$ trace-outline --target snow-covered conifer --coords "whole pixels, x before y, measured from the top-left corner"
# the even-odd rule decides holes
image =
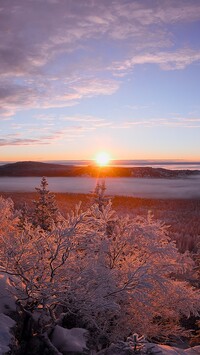
[[[95,187],[95,189],[93,193],[93,203],[96,203],[98,206],[100,211],[102,211],[103,207],[105,207],[108,203],[110,199],[109,197],[105,195],[106,189],[106,185],[104,180],[100,181],[98,181]]]
[[[38,226],[44,230],[51,230],[54,223],[57,224],[59,220],[59,214],[57,205],[55,200],[55,196],[49,191],[48,186],[48,182],[46,178],[47,177],[42,177],[40,185],[40,187],[36,187],[36,191],[38,192],[39,196],[38,200],[34,201],[35,208],[32,217],[32,221],[33,225]]]
[[[15,230],[15,228],[18,222],[19,222],[17,213],[14,209],[14,204],[11,198],[4,199],[1,195],[0,198],[0,234],[1,236],[5,236],[13,230]]]
[[[27,205],[25,202],[19,212],[19,217],[18,228],[22,230],[24,230],[26,225],[28,224],[26,223],[29,223],[30,216],[29,215]]]

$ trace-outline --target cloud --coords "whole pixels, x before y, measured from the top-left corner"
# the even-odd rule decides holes
[[[116,123],[112,123],[111,127],[117,129],[130,129],[130,128],[135,126],[150,127],[159,127],[163,126],[168,127],[172,127],[193,128],[200,128],[200,118],[195,118],[179,117],[176,117],[172,118],[157,118],[147,119],[145,120],[141,119],[125,120],[122,122]]]
[[[145,53],[147,54],[133,56],[132,58],[128,59],[123,62],[113,63],[113,69],[114,73],[121,73],[121,76],[127,74],[135,65],[150,64],[156,64],[160,66],[164,70],[178,70],[183,69],[187,66],[195,62],[200,61],[200,51],[196,51],[191,49],[184,49],[173,52],[159,52],[155,54],[149,53]]]
[[[54,133],[54,134],[46,136],[47,137],[31,138],[15,137],[15,135],[8,135],[7,137],[1,138],[0,139],[0,146],[26,146],[41,145],[45,145],[52,144],[54,140],[55,141],[59,140],[62,136],[63,138],[63,134],[58,133]],[[69,139],[74,139],[80,136],[81,135],[72,135],[72,133],[69,137]]]
[[[0,0],[0,120],[7,120],[22,110],[40,109],[65,108],[77,105],[83,100],[104,95],[107,96],[115,94],[123,83],[123,76],[133,70],[136,65],[156,64],[163,70],[183,69],[187,66],[200,61],[200,53],[199,49],[185,47],[185,43],[181,43],[179,49],[175,48],[172,24],[185,24],[200,20],[200,2],[196,0],[165,0],[158,2],[135,0],[117,0],[111,1],[99,0],[47,0],[43,1],[29,0]],[[91,129],[95,129],[105,126],[114,126],[114,123],[96,118],[82,117],[72,117],[74,122],[82,122],[83,132],[87,132],[84,123],[91,123]],[[45,114],[35,119],[46,122],[46,130],[50,128],[59,118]],[[123,123],[124,127],[142,124],[147,126],[158,124],[154,121],[139,121],[134,123],[129,122]],[[8,139],[7,142],[20,142]],[[35,129],[32,122],[32,133]],[[22,138],[22,143],[27,141]],[[37,141],[33,139],[32,144]],[[23,125],[26,130],[29,128]]]
[[[0,120],[3,121],[7,121],[11,119],[11,118],[15,113],[15,111],[11,109],[10,109],[7,107],[1,108],[0,106]]]
[[[74,116],[70,115],[72,116],[65,116],[60,118],[61,120],[66,121],[80,122],[93,123],[99,123],[97,122],[102,123],[106,120],[105,119],[94,116],[88,115],[72,115]]]
[[[14,146],[29,145],[33,145],[44,144],[44,142],[39,140],[40,139],[26,139],[10,138],[0,138],[0,145],[1,147],[6,146]]]
[[[46,75],[50,75],[49,65],[53,65],[53,60],[65,52],[69,55],[81,48],[88,49],[87,45],[89,40],[109,40],[120,41],[126,48],[127,44],[125,40],[132,38],[134,39],[134,47],[141,46],[142,41],[148,48],[149,42],[154,46],[158,46],[160,40],[162,46],[170,45],[169,37],[169,33],[164,29],[164,25],[176,22],[186,22],[195,21],[200,19],[200,5],[198,1],[165,1],[149,4],[143,1],[122,1],[117,0],[110,2],[105,0],[99,1],[90,0],[64,1],[46,1],[44,2],[32,0],[28,1],[24,0],[1,0],[0,23],[0,70],[2,75],[7,77],[14,75],[20,76],[27,75],[33,76]],[[154,26],[154,30],[150,31],[152,26]],[[95,50],[95,41],[93,47]]]
[[[105,127],[112,129],[130,129],[133,127],[140,126],[148,128],[159,127],[186,128],[200,128],[200,118],[196,117],[185,117],[177,116],[161,118],[141,119],[135,118],[131,120],[130,119],[116,122],[114,121],[109,121],[98,117],[85,115],[81,116],[77,115],[78,116],[63,116],[57,117],[56,122],[50,120],[49,123],[45,115],[45,119],[40,121],[40,129],[39,131],[40,135],[38,139],[38,123],[34,123],[29,122],[25,123],[19,123],[13,122],[9,127],[16,133],[9,134],[3,139],[4,145],[18,145],[21,141],[21,145],[47,144],[64,140],[73,140],[84,137],[86,135]]]
[[[114,80],[92,78],[84,79],[81,78],[68,85],[66,85],[57,81],[46,80],[44,84],[38,80],[37,85],[32,85],[32,83],[22,83],[19,85],[13,83],[13,81],[0,81],[0,91],[0,114],[5,117],[12,115],[17,111],[21,109],[41,108],[46,109],[55,107],[59,108],[76,105],[81,99],[94,97],[98,95],[110,95],[116,92],[119,87],[119,83]]]
[[[77,84],[72,85],[72,89],[76,92],[79,97],[92,97],[98,95],[110,95],[114,93],[118,90],[119,86],[119,83],[113,80],[101,79],[103,80],[95,79],[91,79],[87,80],[83,80],[80,82],[75,83]]]
[[[14,121],[10,124],[10,134],[6,133],[6,130],[2,130],[1,135],[3,136],[0,140],[0,146],[12,146],[19,145],[23,146],[30,145],[47,145],[64,141],[72,141],[78,138],[82,138],[96,130],[108,124],[108,123],[101,119],[93,117],[83,117],[78,118],[68,117],[68,119],[62,117],[53,122],[51,120],[50,122],[46,121],[46,116],[44,120],[41,120],[39,126],[37,122],[34,123],[30,122],[22,123]]]

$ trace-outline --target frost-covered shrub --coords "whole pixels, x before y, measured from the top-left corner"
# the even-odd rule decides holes
[[[154,220],[151,215],[145,218],[138,218],[120,217],[112,209],[112,205],[109,203],[100,209],[97,204],[92,205],[90,209],[84,212],[80,211],[80,206],[65,219],[54,225],[51,231],[33,227],[28,222],[22,231],[17,225],[9,223],[13,218],[12,212],[8,222],[4,221],[4,228],[0,235],[1,248],[0,253],[0,272],[5,272],[12,277],[20,307],[30,315],[37,324],[36,331],[42,333],[58,324],[62,324],[61,318],[69,314],[78,316],[83,324],[100,337],[104,337],[111,341],[122,339],[132,333],[144,334],[150,337],[161,337],[184,332],[179,325],[179,320],[182,315],[190,316],[191,313],[196,314],[200,306],[199,292],[194,290],[189,284],[183,281],[185,271],[193,266],[190,258],[185,254],[180,254],[169,237],[167,227],[160,222]],[[4,199],[1,203],[1,208],[10,210],[8,201]]]
[[[139,334],[145,334],[149,336],[159,336],[180,333],[179,319],[182,314],[189,316],[191,312],[197,313],[199,305],[199,293],[194,291],[189,285],[176,279],[175,275],[183,273],[192,266],[192,262],[188,256],[179,254],[174,243],[168,237],[167,229],[161,222],[157,222],[149,215],[147,219],[141,218],[129,219],[116,217],[109,203],[101,212],[95,205],[91,209],[87,223],[93,232],[84,237],[85,242],[84,257],[80,255],[83,259],[81,268],[77,271],[79,275],[78,282],[72,285],[76,303],[81,305],[80,310],[87,320],[113,339],[126,336],[135,329]],[[107,225],[110,220],[115,221],[112,235],[107,233]]]

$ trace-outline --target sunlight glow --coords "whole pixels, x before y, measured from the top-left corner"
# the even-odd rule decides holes
[[[109,164],[110,158],[109,154],[105,152],[100,152],[96,157],[96,163],[100,166],[105,166]]]

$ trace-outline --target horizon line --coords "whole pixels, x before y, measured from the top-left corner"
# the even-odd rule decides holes
[[[194,160],[174,159],[110,159],[110,161],[108,165],[115,163],[132,163],[139,164],[137,163],[150,164],[148,163],[155,164],[178,164],[186,164],[190,165],[195,164],[200,164],[200,160]],[[53,163],[66,162],[64,163],[77,162],[94,162],[97,160],[95,159],[40,159],[36,160],[26,159],[28,160],[21,159],[23,160],[0,160],[0,164],[5,164],[23,162]]]

